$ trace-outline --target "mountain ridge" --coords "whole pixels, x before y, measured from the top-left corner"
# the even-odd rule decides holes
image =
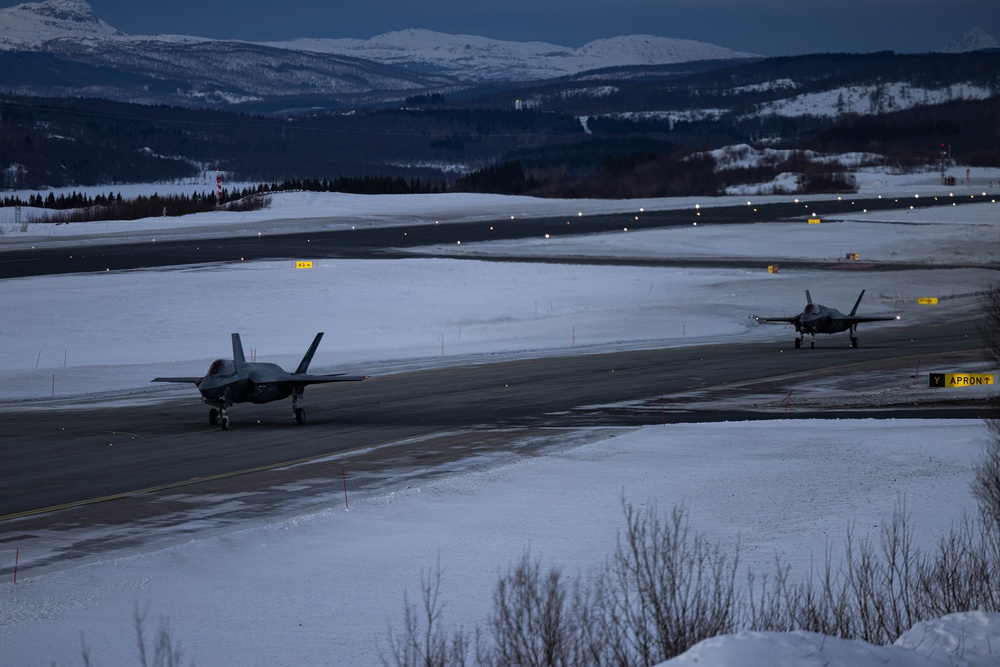
[[[590,70],[624,66],[670,64],[706,60],[733,60],[757,58],[761,56],[698,41],[639,34],[618,36],[593,41],[576,48],[544,42],[519,42],[499,40],[473,35],[455,35],[417,28],[381,34],[366,40],[347,38],[301,38],[283,42],[260,42],[273,47],[358,57],[382,63],[416,68],[450,75],[461,80],[489,81],[557,78]]]
[[[973,28],[948,45],[938,50],[944,53],[963,53],[980,50],[1000,48],[1000,44],[990,35],[981,29],[977,28]]]
[[[123,36],[123,33],[98,17],[90,5],[84,0],[46,0],[42,2],[31,2],[0,10],[0,49],[5,50],[39,49],[50,39],[83,38]]]
[[[266,41],[220,40],[180,35],[127,35],[99,17],[86,0],[45,0],[20,4],[0,11],[0,51],[66,51],[65,41],[85,43],[90,50],[131,49],[137,41],[147,48],[167,48],[171,45],[200,43],[235,44],[323,56],[336,56],[365,60],[424,74],[446,76],[456,80],[478,82],[549,79],[607,67],[680,63],[701,60],[736,60],[761,56],[699,41],[646,35],[623,35],[594,41],[577,48],[541,42],[506,41],[471,35],[454,35],[417,28],[381,34],[366,40],[349,38],[302,38],[285,41]]]

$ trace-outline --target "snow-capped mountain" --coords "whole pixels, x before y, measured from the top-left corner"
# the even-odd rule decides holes
[[[965,33],[959,38],[940,50],[940,52],[951,53],[960,53],[990,49],[1000,48],[1000,44],[990,35],[984,31],[978,28],[973,28]]]
[[[702,60],[745,58],[753,55],[699,42],[638,35],[596,41],[577,49],[536,42],[506,42],[479,37],[412,30],[384,34],[368,40],[330,39],[256,43],[172,35],[126,35],[98,17],[86,0],[43,0],[0,10],[0,57],[10,57],[0,65],[0,90],[31,95],[86,95],[149,103],[220,105],[282,97],[365,95],[377,91],[382,99],[479,82],[539,80],[613,66],[664,64]]]
[[[464,81],[530,80],[548,79],[606,67],[668,64],[696,61],[753,58],[759,56],[693,40],[674,39],[648,35],[628,35],[594,41],[576,49],[544,42],[519,42],[498,40],[472,35],[451,35],[423,29],[411,29],[382,34],[369,39],[299,39],[282,42],[265,42],[271,47],[356,57],[429,73],[445,74]]]
[[[418,91],[454,83],[442,77],[429,76],[365,60],[334,55],[272,48],[246,42],[217,40],[180,36],[134,36],[125,34],[98,18],[86,0],[46,0],[26,3],[0,11],[0,89],[17,94],[101,97],[149,104],[222,105],[280,97],[364,95],[373,91]]]
[[[38,49],[46,42],[53,39],[68,38],[86,38],[122,35],[122,33],[98,17],[88,3],[83,0],[46,0],[42,2],[31,2],[0,10],[0,50],[15,50]]]

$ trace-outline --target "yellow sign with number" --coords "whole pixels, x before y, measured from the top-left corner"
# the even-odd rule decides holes
[[[296,261],[295,266],[296,269],[309,269],[313,268],[313,261]]]

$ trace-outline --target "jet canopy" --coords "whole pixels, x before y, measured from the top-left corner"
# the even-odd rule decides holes
[[[228,359],[216,359],[211,365],[206,375],[208,377],[225,377],[233,375],[236,373],[236,367],[233,361]]]

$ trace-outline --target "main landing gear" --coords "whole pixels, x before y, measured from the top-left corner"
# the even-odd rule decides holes
[[[859,347],[859,341],[857,337],[852,334],[850,338],[850,343],[851,347],[855,349]],[[797,349],[801,348],[803,341],[803,337],[799,337],[794,340],[794,347]],[[810,342],[810,348],[815,348],[815,341],[814,336]]]
[[[298,425],[305,425],[306,415],[304,408],[298,407],[298,403],[299,393],[293,393],[292,398],[292,404],[295,420]]]
[[[230,406],[213,402],[208,416],[209,423],[213,426],[220,426],[222,430],[228,430],[230,425],[230,421],[227,413]],[[293,394],[293,399],[292,404],[294,417],[297,424],[302,425],[306,424],[306,412],[304,408],[299,406],[298,401],[299,396]]]
[[[209,412],[209,423],[213,426],[221,426],[222,430],[229,430],[229,418],[224,407],[222,408],[213,408]]]

